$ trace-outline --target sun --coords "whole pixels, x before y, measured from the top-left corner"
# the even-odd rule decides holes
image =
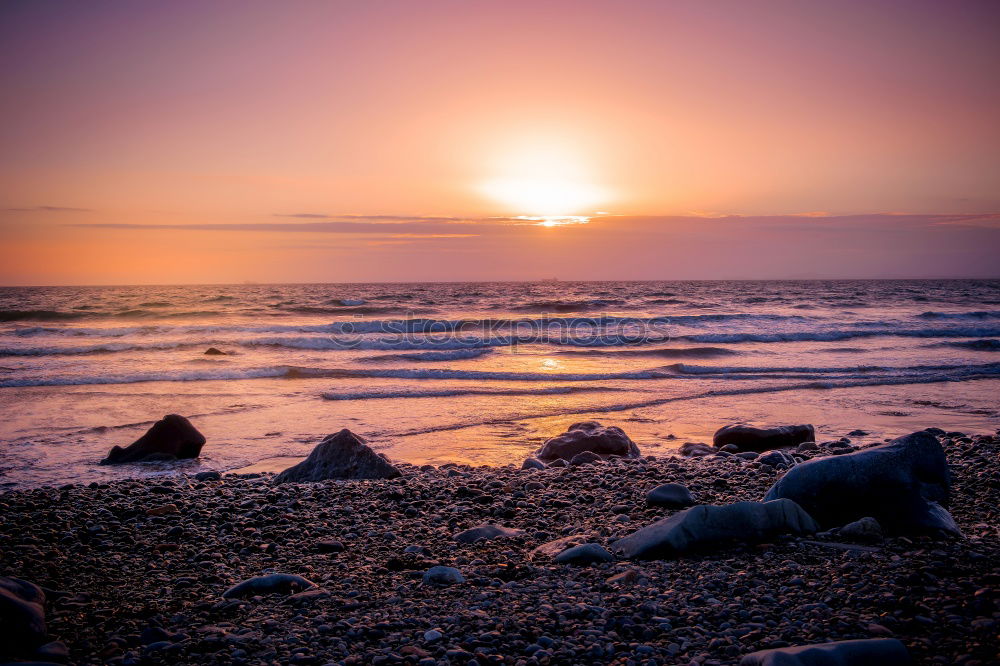
[[[512,207],[516,212],[533,215],[569,215],[591,210],[596,206],[606,201],[606,194],[602,188],[590,184],[552,178],[500,178],[485,182],[480,187],[482,192],[499,203]]]
[[[595,177],[577,148],[559,142],[538,140],[513,145],[500,153],[493,165],[494,176],[478,183],[477,189],[483,195],[508,208],[508,212],[519,215],[548,216],[570,216],[590,212],[610,200],[612,194],[605,188],[595,184]]]

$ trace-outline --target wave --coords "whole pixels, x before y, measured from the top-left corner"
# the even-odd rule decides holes
[[[716,347],[692,347],[688,348],[664,348],[642,349],[615,349],[611,350],[599,349],[588,349],[560,350],[555,353],[562,355],[611,356],[641,356],[671,358],[710,358],[740,355],[739,351],[731,349]]]
[[[0,321],[21,321],[26,320],[49,321],[70,320],[83,318],[90,315],[78,312],[74,313],[50,310],[0,310]]]
[[[991,327],[975,328],[971,327],[953,328],[907,329],[888,327],[886,328],[872,328],[820,331],[804,331],[773,333],[715,333],[682,335],[677,338],[694,342],[713,343],[727,343],[758,342],[762,343],[804,341],[836,341],[855,338],[886,336],[923,338],[944,337],[987,337],[1000,336],[1000,327]]]
[[[124,343],[108,343],[76,346],[0,348],[0,357],[9,356],[38,356],[61,355],[76,355],[110,353],[141,350],[157,350],[174,349],[184,347],[197,347],[204,346],[199,343],[165,342],[136,344]]]
[[[379,362],[403,360],[408,361],[440,361],[472,359],[493,353],[494,349],[489,347],[481,348],[459,349],[447,351],[434,351],[378,355],[366,357],[362,360],[373,362]]]
[[[380,391],[375,389],[367,391],[351,392],[324,392],[320,396],[327,400],[353,400],[399,398],[454,397],[458,396],[479,395],[514,396],[523,395],[559,395],[595,392],[609,392],[621,390],[613,387],[595,387],[562,386],[558,387],[493,389],[466,389],[460,388],[432,390],[390,390]]]
[[[952,320],[977,320],[1000,319],[1000,311],[979,311],[959,313],[951,313],[928,311],[916,316],[922,319],[939,320],[939,319]]]
[[[1000,340],[996,339],[983,339],[979,340],[957,341],[951,341],[939,343],[932,346],[945,346],[964,349],[968,349],[978,351],[1000,351]]]
[[[40,377],[5,380],[0,380],[0,388],[43,386],[110,385],[166,381],[175,382],[228,380],[238,380],[262,378],[276,378],[289,376],[290,368],[286,366],[237,370],[228,369],[197,371],[166,371],[124,374],[110,374],[98,376]]]

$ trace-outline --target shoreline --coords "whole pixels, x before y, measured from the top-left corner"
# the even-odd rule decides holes
[[[199,481],[188,475],[0,491],[0,571],[58,591],[46,605],[49,636],[66,643],[72,663],[422,663],[665,663],[736,664],[742,654],[771,647],[893,635],[904,643],[917,663],[987,664],[996,659],[1000,546],[1000,437],[993,435],[941,437],[953,474],[951,510],[964,538],[892,537],[872,546],[845,544],[832,536],[781,537],[760,545],[723,548],[675,559],[610,562],[582,568],[529,557],[534,547],[576,533],[603,545],[675,511],[646,505],[645,492],[664,482],[684,483],[701,504],[759,500],[782,472],[737,458],[651,457],[545,470],[397,464],[405,475],[393,480],[272,484],[268,475]],[[221,593],[241,580],[271,572],[301,575],[319,588],[302,594],[224,600]],[[523,530],[522,535],[466,544],[454,541],[456,532],[486,523]],[[441,588],[422,584],[422,574],[435,564],[458,568],[466,581]]]

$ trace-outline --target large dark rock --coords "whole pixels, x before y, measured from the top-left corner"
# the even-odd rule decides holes
[[[734,542],[758,543],[782,534],[801,535],[815,533],[819,528],[815,521],[793,501],[779,500],[771,502],[739,502],[727,505],[701,505],[693,507],[651,524],[613,543],[610,549],[625,558],[658,558],[673,557]]]
[[[606,427],[595,421],[586,421],[573,424],[561,435],[548,439],[535,456],[545,463],[559,459],[570,460],[580,453],[591,452],[603,457],[616,456],[635,458],[641,456],[638,447],[620,428],[613,426]]]
[[[555,556],[554,561],[559,564],[568,564],[584,566],[614,561],[614,556],[604,548],[596,543],[587,543],[568,548]]]
[[[275,483],[320,481],[328,479],[389,479],[401,476],[400,471],[384,458],[380,456],[366,444],[366,441],[346,428],[337,433],[327,436],[321,443],[317,445],[305,460],[277,475],[274,479]]]
[[[813,425],[792,425],[769,428],[761,428],[740,424],[735,424],[722,427],[713,435],[713,442],[716,447],[721,447],[731,444],[735,445],[742,451],[756,451],[760,452],[782,448],[794,447],[803,442],[816,440]]]
[[[10,649],[12,654],[22,654],[33,653],[36,649],[47,641],[46,635],[47,631],[44,615],[45,595],[37,585],[17,578],[9,577],[0,577],[0,655]]]
[[[176,414],[170,414],[154,424],[143,436],[126,448],[118,446],[113,447],[106,458],[100,461],[100,464],[115,464],[151,461],[197,458],[206,441],[205,437],[184,417]]]
[[[949,496],[949,470],[944,452],[934,435],[921,431],[899,438],[888,444],[833,457],[818,458],[796,465],[774,484],[765,496],[765,500],[785,498],[795,501],[826,528],[841,526],[868,516],[875,518],[887,533],[893,534],[934,532],[938,530],[960,535],[958,527],[941,504],[946,504]]]
[[[316,587],[315,583],[297,575],[292,574],[274,573],[250,578],[235,585],[225,591],[222,596],[226,598],[241,598],[278,593],[283,594],[291,594]]]
[[[746,655],[740,660],[740,666],[906,666],[912,663],[908,652],[903,643],[896,639],[889,638],[852,640],[763,650]]]

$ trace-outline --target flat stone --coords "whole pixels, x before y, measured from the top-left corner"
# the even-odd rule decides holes
[[[647,526],[613,543],[610,550],[626,558],[651,558],[674,557],[698,550],[703,550],[734,542],[758,543],[782,534],[802,535],[815,533],[818,529],[816,522],[794,502],[786,500],[777,502],[739,502],[727,505],[700,505],[685,510]]]
[[[598,544],[594,543],[587,543],[565,549],[554,557],[554,562],[561,564],[586,565],[614,561],[614,556],[604,548]]]
[[[454,535],[453,539],[461,543],[470,544],[480,540],[492,540],[498,538],[507,538],[520,536],[524,533],[523,530],[488,524],[484,524],[460,532]]]
[[[223,593],[223,598],[243,598],[253,596],[278,593],[283,594],[290,594],[315,587],[314,583],[298,575],[290,574],[275,573],[251,578],[232,586]]]
[[[912,662],[906,647],[899,640],[890,638],[843,641],[764,650],[745,655],[740,662],[740,666],[909,666]]]

